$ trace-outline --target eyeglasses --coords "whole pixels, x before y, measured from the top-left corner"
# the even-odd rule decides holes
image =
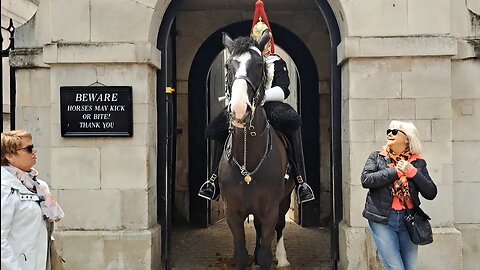
[[[398,132],[404,133],[402,134],[406,135],[406,133],[400,130],[396,129],[387,129],[387,135],[391,133],[392,133],[393,136],[395,136],[399,133]]]
[[[34,145],[32,144],[33,145],[29,145],[23,148],[16,149],[18,150],[16,151],[23,150],[24,150],[29,153],[33,153]]]

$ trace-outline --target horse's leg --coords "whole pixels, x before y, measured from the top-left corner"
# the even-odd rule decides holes
[[[258,251],[258,262],[261,270],[270,270],[272,263],[272,257],[273,259],[271,247],[273,238],[275,233],[275,225],[277,221],[278,213],[278,207],[273,207],[271,208],[267,207],[267,209],[272,209],[260,218],[260,221],[262,230],[262,234],[260,238],[261,243],[260,247]]]
[[[256,243],[254,253],[254,265],[259,265],[258,260],[258,252],[261,245],[261,239],[262,231],[261,224],[258,219],[254,218],[254,225],[256,233]]]
[[[285,227],[286,222],[285,220],[285,216],[288,211],[290,204],[290,196],[287,197],[289,198],[285,198],[281,201],[279,209],[279,215],[277,223],[275,228],[277,237],[276,255],[277,263],[277,268],[288,266],[290,265],[289,261],[287,260],[287,256],[285,247],[284,242],[283,231]]]
[[[244,223],[245,217],[240,217],[227,208],[226,214],[227,224],[228,224],[233,237],[234,250],[234,254],[235,268],[238,270],[243,270],[247,269],[248,263],[248,254],[246,246],[245,234],[244,227]]]

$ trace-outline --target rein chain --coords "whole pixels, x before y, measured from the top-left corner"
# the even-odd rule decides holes
[[[249,172],[246,167],[247,161],[247,131],[246,127],[243,128],[244,132],[244,138],[243,165],[240,165],[233,155],[233,157],[232,158],[235,164],[239,167],[240,171],[240,172],[244,177],[244,181],[249,185],[252,180],[251,174],[252,175],[257,172],[257,171],[268,156],[272,148],[271,137],[271,131],[269,122],[267,120],[267,125],[264,130],[260,136],[262,136],[268,129],[267,140],[267,141],[264,154],[262,158],[253,171]],[[252,136],[256,136],[255,132],[251,132]]]

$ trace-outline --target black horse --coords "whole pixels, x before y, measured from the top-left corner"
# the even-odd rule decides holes
[[[261,269],[270,270],[273,256],[271,247],[275,231],[277,235],[277,248],[276,253],[277,267],[284,267],[289,265],[286,255],[282,232],[285,226],[285,217],[290,205],[290,196],[295,184],[293,180],[286,177],[289,162],[286,149],[286,139],[272,128],[261,105],[265,93],[266,77],[266,64],[261,53],[269,38],[267,30],[258,44],[248,37],[240,37],[234,40],[227,34],[223,33],[223,42],[230,55],[226,63],[227,75],[227,90],[230,100],[228,109],[230,124],[230,131],[219,166],[218,176],[220,186],[226,205],[226,219],[233,236],[234,246],[234,258],[236,269],[248,269],[248,254],[246,246],[244,223],[249,214],[253,214],[256,233],[256,245],[254,253],[254,263]]]

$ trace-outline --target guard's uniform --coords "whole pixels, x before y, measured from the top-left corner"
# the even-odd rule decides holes
[[[263,107],[270,122],[275,129],[279,130],[286,135],[291,147],[290,158],[293,171],[291,174],[296,178],[297,188],[297,197],[300,204],[314,199],[314,195],[312,189],[306,182],[306,175],[304,165],[303,150],[300,127],[300,117],[296,111],[289,105],[283,102],[290,94],[289,86],[290,84],[286,62],[279,56],[274,53],[274,41],[270,26],[261,0],[257,0],[254,17],[252,24],[251,38],[258,43],[268,30],[269,39],[262,50],[267,66],[267,78],[264,102]],[[209,125],[206,131],[207,138],[212,139],[216,142],[213,148],[213,168],[214,172],[211,176],[200,188],[198,196],[208,199],[215,199],[219,197],[217,175],[218,164],[219,164],[224,143],[227,137],[228,129],[228,123],[227,114],[224,109]],[[286,122],[290,124],[282,125]]]

